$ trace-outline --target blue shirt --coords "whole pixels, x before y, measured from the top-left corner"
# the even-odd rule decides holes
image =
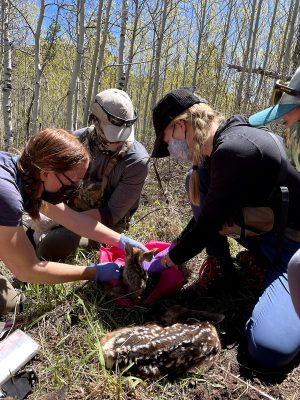
[[[18,227],[22,225],[22,216],[24,212],[24,200],[21,191],[22,185],[20,177],[16,167],[17,156],[6,152],[0,152],[0,226]]]

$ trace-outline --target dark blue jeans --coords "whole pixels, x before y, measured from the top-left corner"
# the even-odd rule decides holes
[[[246,239],[240,244],[254,253],[263,255],[268,263],[268,272],[264,284],[264,289],[256,304],[250,317],[246,324],[246,330],[249,352],[252,358],[260,365],[267,368],[278,369],[290,363],[300,350],[300,320],[294,309],[289,291],[287,276],[287,267],[290,259],[300,247],[300,243],[285,239],[283,244],[282,253],[279,262],[274,263],[275,254],[277,249],[277,239],[276,234],[272,233]],[[221,239],[217,237],[207,248],[208,255],[222,255],[226,254],[226,238]],[[203,200],[207,191],[209,180],[206,170],[201,167],[199,171],[200,187],[200,198]],[[200,207],[192,206],[192,212],[197,220],[201,209],[201,204]],[[187,175],[186,186],[187,188],[191,172]]]

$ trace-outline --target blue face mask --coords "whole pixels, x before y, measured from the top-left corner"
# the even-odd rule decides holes
[[[172,137],[171,138],[168,143],[168,150],[171,156],[176,157],[174,158],[180,159],[184,161],[191,161],[191,156],[186,140],[186,129],[184,133],[185,135],[185,139],[177,139],[173,138],[175,130],[175,124],[174,124]]]
[[[187,144],[185,140],[180,140],[172,138],[171,138],[168,143],[168,150],[171,156],[176,157],[174,158],[180,159],[184,161],[191,161],[191,157],[189,149]]]

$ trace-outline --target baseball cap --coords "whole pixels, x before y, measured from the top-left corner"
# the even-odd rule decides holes
[[[111,142],[132,141],[134,140],[134,127],[133,125],[137,118],[135,110],[130,98],[127,93],[119,89],[113,88],[102,91],[97,94],[91,107],[91,112],[100,122],[106,139]]]
[[[208,101],[194,94],[192,88],[180,88],[172,91],[165,95],[156,105],[153,109],[153,124],[156,136],[156,138],[153,149],[151,157],[155,157],[160,158],[169,156],[168,145],[167,143],[163,141],[163,133],[166,128],[173,119],[179,115],[184,111],[193,105],[197,103],[206,103]]]
[[[279,119],[292,110],[300,106],[300,96],[296,95],[291,95],[287,93],[282,88],[282,95],[278,103],[261,111],[256,113],[249,117],[249,121],[252,126],[264,125]],[[295,73],[287,84],[286,83],[287,87],[300,92],[300,68],[299,66]],[[274,89],[276,91],[276,83]],[[278,86],[280,87],[280,83]]]

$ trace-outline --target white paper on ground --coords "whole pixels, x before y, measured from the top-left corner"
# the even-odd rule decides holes
[[[9,377],[15,373],[29,361],[39,351],[40,345],[33,339],[27,334],[19,329],[16,330],[6,338],[0,342],[0,385],[6,381]]]

